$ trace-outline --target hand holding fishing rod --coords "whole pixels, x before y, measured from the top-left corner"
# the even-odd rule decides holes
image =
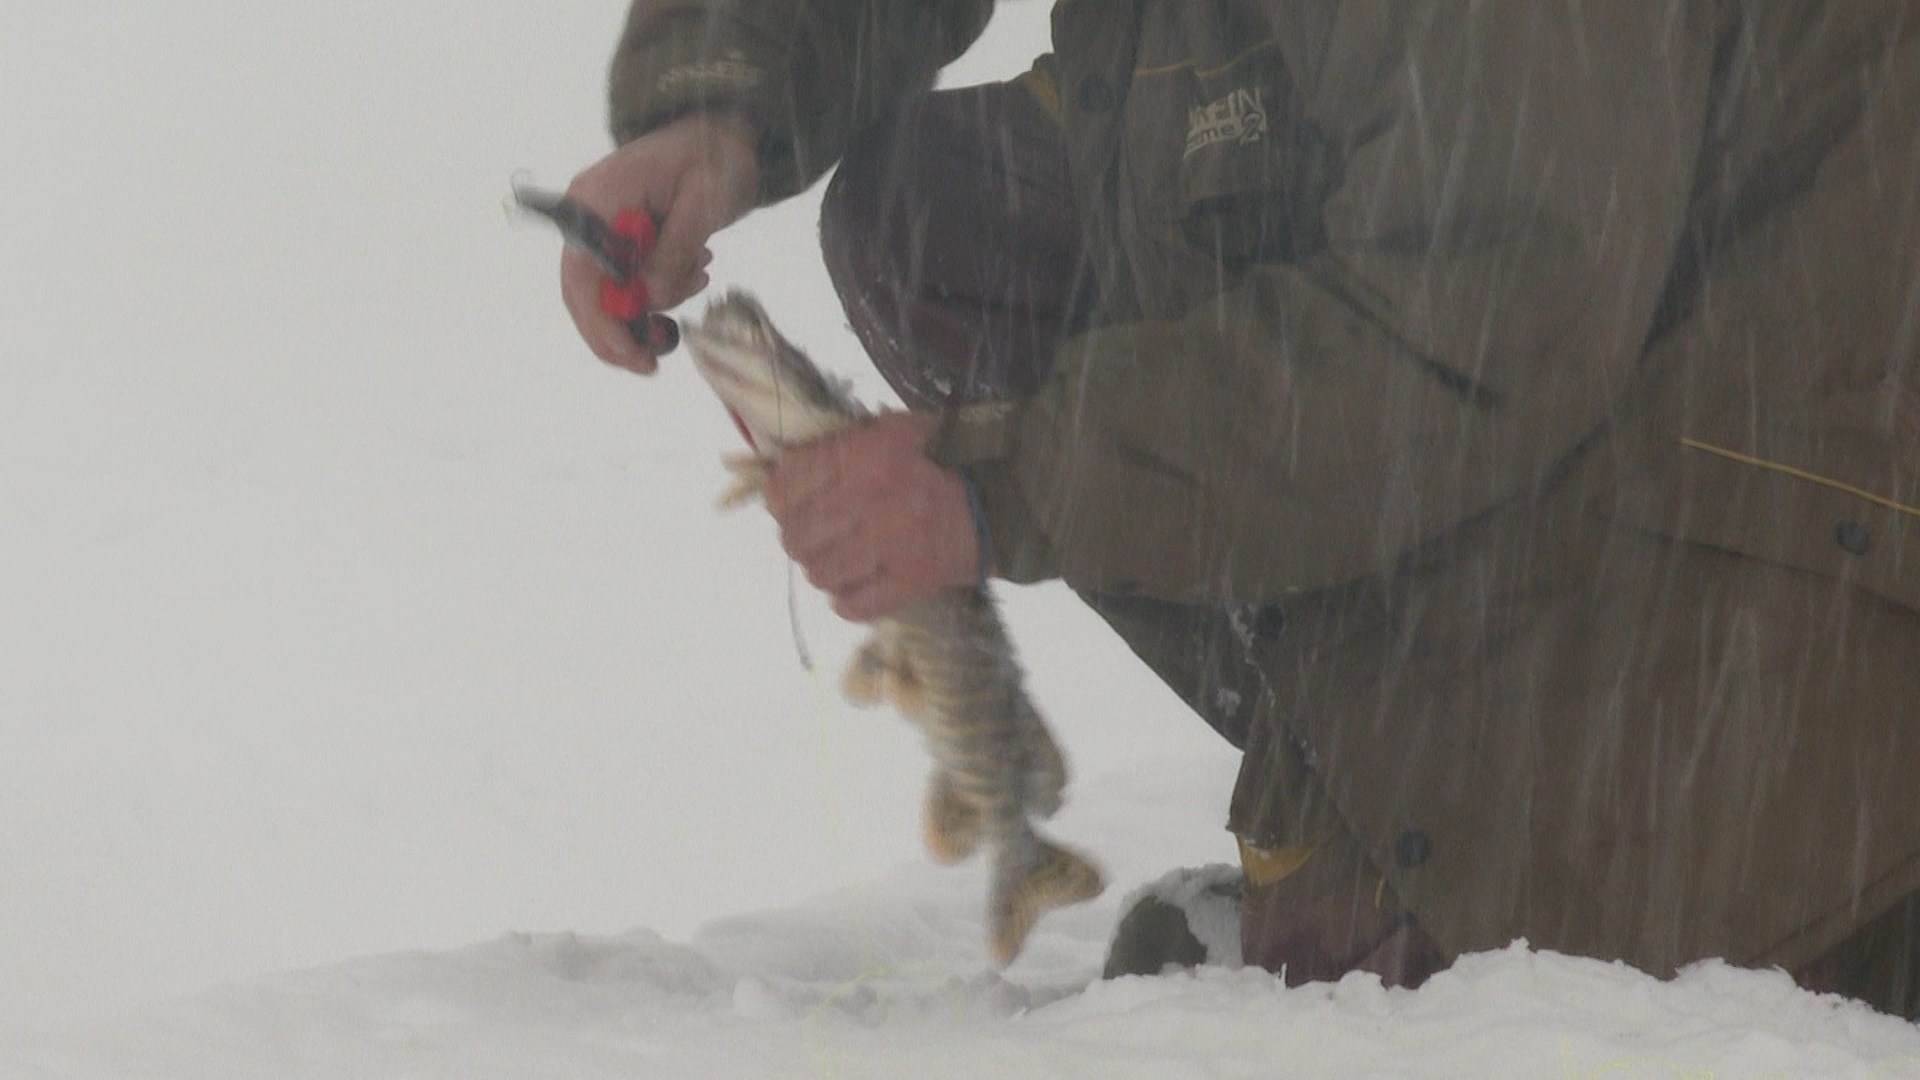
[[[583,212],[602,226],[615,263],[631,250],[624,277],[571,236],[562,263],[562,295],[582,337],[601,360],[640,374],[653,373],[658,357],[673,347],[661,311],[677,306],[706,286],[707,240],[754,207],[759,185],[758,132],[748,120],[731,114],[709,113],[690,115],[629,142],[577,175],[563,197],[545,196],[578,222]],[[554,213],[522,199],[522,203],[568,229]],[[644,243],[647,232],[655,232],[655,243]]]

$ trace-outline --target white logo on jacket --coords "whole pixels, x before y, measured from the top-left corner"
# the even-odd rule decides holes
[[[1184,156],[1190,156],[1199,149],[1224,142],[1236,142],[1244,145],[1260,141],[1268,134],[1269,124],[1263,98],[1263,87],[1234,89],[1213,102],[1189,109],[1189,129]]]
[[[740,93],[757,88],[762,80],[762,71],[753,65],[736,49],[714,60],[688,64],[670,68],[659,75],[656,81],[656,92],[666,95],[698,92],[713,93]]]

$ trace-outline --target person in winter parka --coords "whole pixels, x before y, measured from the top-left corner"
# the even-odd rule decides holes
[[[769,499],[787,549],[844,616],[867,620],[989,568],[1008,582],[1064,579],[1206,721],[1245,752],[1225,822],[1241,844],[1244,958],[1299,981],[1363,969],[1411,986],[1463,953],[1511,943],[1627,962],[1660,975],[1704,957],[1786,969],[1804,984],[1915,1012],[1920,838],[1920,17],[1902,0],[1689,0],[1543,5],[1526,0],[1060,0],[1050,53],[1011,83],[930,89],[989,19],[991,0],[635,0],[610,73],[613,153],[578,176],[571,193],[605,213],[643,204],[666,222],[647,280],[668,306],[704,286],[702,247],[712,231],[837,169],[823,199],[825,260],[859,339],[911,409],[784,457]],[[656,363],[595,308],[594,270],[570,255],[564,289],[583,336],[606,360],[645,373]],[[1119,969],[1154,969],[1159,953],[1121,940]]]

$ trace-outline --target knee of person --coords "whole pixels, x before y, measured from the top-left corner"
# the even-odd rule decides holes
[[[831,270],[838,270],[836,264],[849,252],[858,248],[860,235],[867,229],[860,207],[847,195],[844,180],[846,164],[844,160],[823,194],[820,215],[820,235],[822,248]]]

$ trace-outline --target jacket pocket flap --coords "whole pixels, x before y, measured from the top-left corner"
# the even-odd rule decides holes
[[[1841,437],[1818,440],[1785,430],[1760,441],[1770,451],[1764,456],[1716,439],[1682,437],[1672,452],[1624,492],[1613,508],[1613,518],[1659,534],[1744,555],[1841,581],[1920,613],[1920,481],[1913,469],[1900,470],[1900,452],[1892,441],[1854,428]],[[1862,480],[1875,473],[1882,481]]]

